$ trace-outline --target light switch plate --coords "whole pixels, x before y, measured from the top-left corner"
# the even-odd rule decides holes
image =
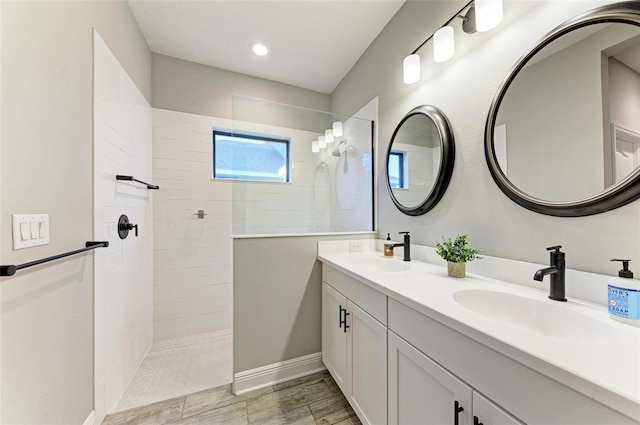
[[[12,216],[13,222],[13,249],[16,250],[36,246],[49,244],[49,214],[15,214]],[[21,232],[21,228],[26,231]]]

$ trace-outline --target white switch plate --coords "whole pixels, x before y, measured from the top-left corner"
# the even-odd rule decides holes
[[[13,249],[16,250],[36,246],[49,244],[49,214],[13,214]],[[21,232],[21,225],[23,230],[27,232]]]

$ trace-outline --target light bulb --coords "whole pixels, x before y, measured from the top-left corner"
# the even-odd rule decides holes
[[[326,141],[325,136],[319,136],[318,139],[318,144],[319,148],[325,148],[326,146]]]
[[[416,54],[411,54],[406,57],[403,61],[403,80],[404,84],[412,84],[416,82],[420,79],[420,56]]]
[[[313,140],[311,144],[311,149],[313,153],[318,153],[320,150],[319,145],[317,140]]]
[[[329,129],[328,128],[325,132],[325,140],[327,144],[330,144],[334,142],[333,130]]]
[[[341,137],[343,134],[343,125],[341,121],[335,121],[337,122],[333,122],[332,126],[333,130],[333,136],[336,137]]]
[[[434,61],[439,63],[444,62],[453,57],[455,53],[454,30],[452,26],[444,26],[434,33],[433,39]]]
[[[486,32],[496,27],[503,19],[503,9],[502,0],[475,0],[474,2],[476,22],[476,29],[480,32]]]
[[[266,46],[264,44],[258,43],[256,42],[251,45],[251,48],[254,54],[261,56],[264,56],[268,54],[268,50]]]

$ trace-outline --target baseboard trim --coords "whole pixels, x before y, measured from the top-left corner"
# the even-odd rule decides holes
[[[93,409],[83,423],[83,425],[94,425],[96,418],[96,413]]]
[[[234,374],[233,390],[234,394],[238,395],[279,383],[294,379],[325,370],[327,369],[322,362],[321,352],[319,352],[272,364]]]

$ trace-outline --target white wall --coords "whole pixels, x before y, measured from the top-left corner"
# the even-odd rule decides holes
[[[95,257],[94,277],[95,329],[95,407],[98,418],[113,411],[136,372],[152,342],[153,304],[153,240],[152,191],[135,182],[115,181],[116,174],[129,175],[146,182],[153,182],[151,163],[151,107],[99,35],[94,32],[94,239],[111,243],[108,249],[97,250]],[[138,225],[138,238],[132,230],[126,239],[120,239],[118,232],[118,220],[121,214],[126,214],[130,222]]]
[[[440,238],[468,232],[472,245],[485,250],[489,255],[540,263],[548,263],[547,246],[562,244],[571,268],[613,275],[617,269],[608,260],[619,255],[640,259],[640,201],[609,212],[589,217],[573,218],[550,217],[529,211],[512,202],[500,191],[491,178],[484,156],[484,129],[487,112],[500,84],[516,61],[549,31],[566,20],[609,1],[504,1],[504,22],[490,32],[465,35],[456,27],[456,56],[448,62],[439,64],[432,62],[430,42],[420,52],[423,61],[421,82],[409,86],[402,84],[402,60],[431,33],[436,30],[464,5],[464,1],[431,1],[427,2],[406,2],[341,83],[332,95],[332,112],[349,113],[377,95],[379,102],[379,151],[385,152],[394,129],[406,112],[421,104],[431,104],[441,108],[451,122],[456,142],[456,160],[451,182],[443,198],[435,208],[423,216],[409,217],[399,212],[390,200],[382,174],[378,185],[379,197],[380,233],[384,235],[402,230],[410,230],[416,243],[432,246]],[[377,163],[382,168],[385,159],[383,154]]]
[[[212,139],[212,127],[217,126],[229,126],[229,121],[191,114],[158,109],[153,109],[153,165],[154,182],[161,187],[154,200],[154,340],[157,341],[232,328],[231,196],[231,182],[211,179]],[[207,214],[204,219],[198,219],[195,214],[201,208]]]

